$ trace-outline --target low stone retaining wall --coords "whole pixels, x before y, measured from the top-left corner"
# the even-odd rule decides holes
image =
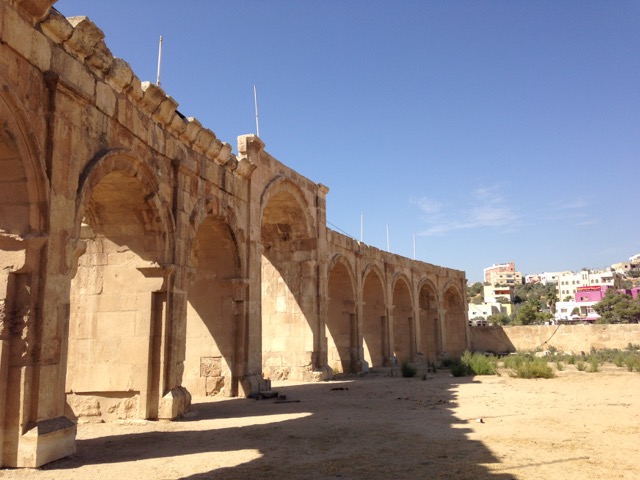
[[[575,325],[499,326],[495,325],[487,326],[470,326],[471,345],[472,351],[485,351],[499,353],[506,353],[539,349],[546,350],[553,347],[562,352],[588,352],[592,348],[599,349],[610,348],[625,349],[630,343],[636,345],[640,344],[640,324],[581,325]]]

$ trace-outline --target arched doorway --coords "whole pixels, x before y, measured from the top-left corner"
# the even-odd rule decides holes
[[[412,340],[414,333],[413,320],[413,312],[411,296],[408,284],[404,278],[399,278],[395,284],[393,292],[393,341],[394,355],[398,363],[408,362],[412,361],[413,352],[412,349]]]
[[[377,368],[385,366],[387,361],[387,352],[385,346],[388,341],[388,329],[386,308],[382,278],[376,269],[370,269],[366,275],[363,284],[363,319],[362,323],[363,347],[364,359],[371,368]]]
[[[188,267],[186,344],[183,385],[195,397],[210,396],[220,394],[227,396],[237,395],[238,379],[235,375],[236,338],[240,321],[235,292],[238,287],[240,264],[237,244],[228,223],[209,214],[199,226],[193,242],[189,257]]]
[[[316,367],[318,362],[316,345],[317,329],[317,270],[315,256],[316,241],[308,215],[308,206],[298,188],[286,180],[276,180],[265,192],[262,199],[261,234],[262,252],[261,290],[263,374],[270,379],[290,378],[302,379],[306,373]]]
[[[151,175],[132,158],[114,155],[103,158],[91,171],[81,191],[77,216],[83,220],[77,231],[79,239],[86,243],[86,252],[78,260],[77,272],[71,283],[71,301],[66,388],[68,402],[74,415],[102,421],[124,418],[157,418],[163,379],[160,369],[164,361],[166,304],[165,272],[162,265],[166,257],[169,221],[157,192],[158,188]]]
[[[326,323],[327,349],[327,363],[335,373],[354,373],[358,367],[358,356],[357,329],[353,277],[346,262],[338,260],[329,271],[328,282],[328,307]]]

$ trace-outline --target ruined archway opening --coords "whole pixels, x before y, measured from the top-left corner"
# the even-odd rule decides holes
[[[363,353],[364,359],[372,369],[386,366],[387,361],[386,356],[385,345],[388,332],[386,311],[386,307],[384,301],[384,291],[382,281],[379,275],[372,270],[365,278],[363,290],[363,319],[362,323],[363,347]]]
[[[431,362],[436,362],[442,353],[441,331],[439,324],[439,315],[436,290],[430,284],[426,283],[421,287],[419,297],[420,329],[420,339],[418,348],[427,360]]]
[[[412,361],[412,350],[411,345],[413,333],[413,311],[410,291],[408,286],[404,280],[400,280],[396,282],[393,294],[393,346],[395,359],[399,364]]]
[[[163,272],[159,265],[163,259],[165,233],[160,214],[151,202],[155,194],[147,194],[145,187],[139,179],[119,172],[112,172],[103,177],[90,191],[84,205],[84,217],[80,231],[80,240],[86,244],[86,251],[78,260],[77,272],[71,283],[71,299],[66,384],[67,400],[72,414],[89,420],[104,421],[127,418],[154,418],[157,414],[159,391],[161,382],[159,368],[161,362],[159,345],[166,305]]]
[[[450,356],[455,357],[460,356],[466,348],[466,323],[465,314],[462,296],[455,288],[450,287],[445,293],[443,301],[445,312],[446,351]]]
[[[326,322],[327,352],[327,363],[332,369],[334,373],[353,373],[357,371],[358,363],[357,322],[356,324],[354,289],[352,279],[346,266],[339,261],[330,271],[328,279],[328,308]]]
[[[238,287],[239,267],[239,257],[235,240],[228,225],[218,218],[207,216],[199,227],[191,248],[188,265],[186,345],[184,367],[183,386],[195,397],[201,397],[218,395],[231,396],[237,395],[237,379],[234,375],[237,330],[239,321],[235,294]]]
[[[307,372],[313,369],[318,360],[314,352],[314,324],[317,317],[316,290],[317,269],[314,259],[315,237],[311,238],[310,227],[307,222],[306,205],[286,184],[282,190],[270,196],[263,208],[261,223],[262,262],[261,279],[262,343],[263,374],[272,379],[296,378],[301,380]]]

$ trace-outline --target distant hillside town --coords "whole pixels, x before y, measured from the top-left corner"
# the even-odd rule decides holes
[[[577,272],[571,271],[546,272],[524,275],[516,269],[515,262],[495,264],[483,270],[484,283],[477,282],[468,287],[468,316],[470,325],[480,326],[492,323],[507,325],[578,323],[637,323],[640,318],[640,253],[630,257],[628,261],[617,263],[602,269],[583,269]]]

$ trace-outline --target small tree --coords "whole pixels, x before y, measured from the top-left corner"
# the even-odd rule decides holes
[[[528,325],[532,324],[537,323],[537,312],[534,306],[528,303],[524,303],[518,310],[515,315],[513,322],[514,325]]]
[[[488,316],[487,318],[487,322],[499,325],[507,325],[511,323],[511,320],[509,316],[503,313],[498,313],[500,314],[496,314]]]
[[[618,321],[625,323],[637,323],[640,319],[640,299],[634,299],[629,295],[625,293],[612,290],[608,290],[604,298],[592,308],[601,316],[597,323],[610,323]]]

